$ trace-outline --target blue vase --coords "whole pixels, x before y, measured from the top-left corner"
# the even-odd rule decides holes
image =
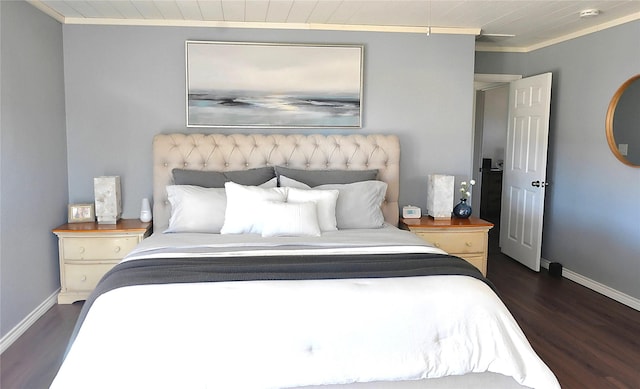
[[[472,210],[471,206],[467,204],[467,199],[461,199],[459,203],[453,208],[453,213],[456,218],[460,218],[465,219],[470,217],[472,212]]]

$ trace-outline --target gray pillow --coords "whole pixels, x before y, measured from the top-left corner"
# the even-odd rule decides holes
[[[381,207],[385,197],[387,188],[387,183],[380,181],[373,180],[352,183],[348,184],[327,184],[318,186],[313,188],[315,190],[338,190],[339,194],[337,200],[335,211],[336,220],[338,229],[364,229],[379,228],[384,225],[384,216],[382,212]],[[284,175],[280,177],[281,182],[281,186],[303,189],[310,189],[309,186],[296,180],[291,179]]]
[[[260,185],[275,177],[275,172],[273,167],[269,166],[267,167],[257,168],[245,170],[221,172],[215,171],[204,171],[180,169],[173,169],[172,172],[175,185],[190,185],[199,186],[207,188],[225,188],[225,182],[231,181],[241,185],[254,186]]]
[[[347,184],[364,181],[377,180],[378,169],[368,170],[314,170],[294,169],[280,166],[276,166],[275,170],[277,177],[284,176],[303,183],[313,187],[326,184]]]

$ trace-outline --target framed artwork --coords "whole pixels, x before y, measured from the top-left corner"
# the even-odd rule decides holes
[[[93,203],[89,203],[85,204],[68,204],[68,223],[95,222],[95,209]]]
[[[187,127],[233,127],[324,128],[361,128],[363,81],[363,45],[310,45],[296,44],[186,41],[186,109]]]

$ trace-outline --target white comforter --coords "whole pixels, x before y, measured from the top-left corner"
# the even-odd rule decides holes
[[[102,295],[95,301],[52,386],[57,389],[92,388],[279,388],[321,384],[422,379],[481,372],[494,372],[510,376],[522,385],[544,389],[560,388],[556,378],[535,353],[507,309],[487,285],[476,279],[460,276],[429,276],[400,278],[290,281],[254,281],[132,286],[114,290]],[[275,238],[267,240],[248,235],[226,236],[199,234],[156,234],[146,240],[126,260],[172,255],[176,256],[219,255],[230,250],[239,259],[260,249],[267,254],[293,253],[311,250],[320,254],[339,252],[367,252],[440,251],[427,246],[412,234],[391,227],[380,230],[335,232],[320,239]]]

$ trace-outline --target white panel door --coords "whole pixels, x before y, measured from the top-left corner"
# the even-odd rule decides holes
[[[546,172],[552,76],[551,72],[511,82],[509,98],[509,121],[504,165],[500,233],[500,246],[502,252],[536,271],[540,270],[543,218],[546,181]]]

